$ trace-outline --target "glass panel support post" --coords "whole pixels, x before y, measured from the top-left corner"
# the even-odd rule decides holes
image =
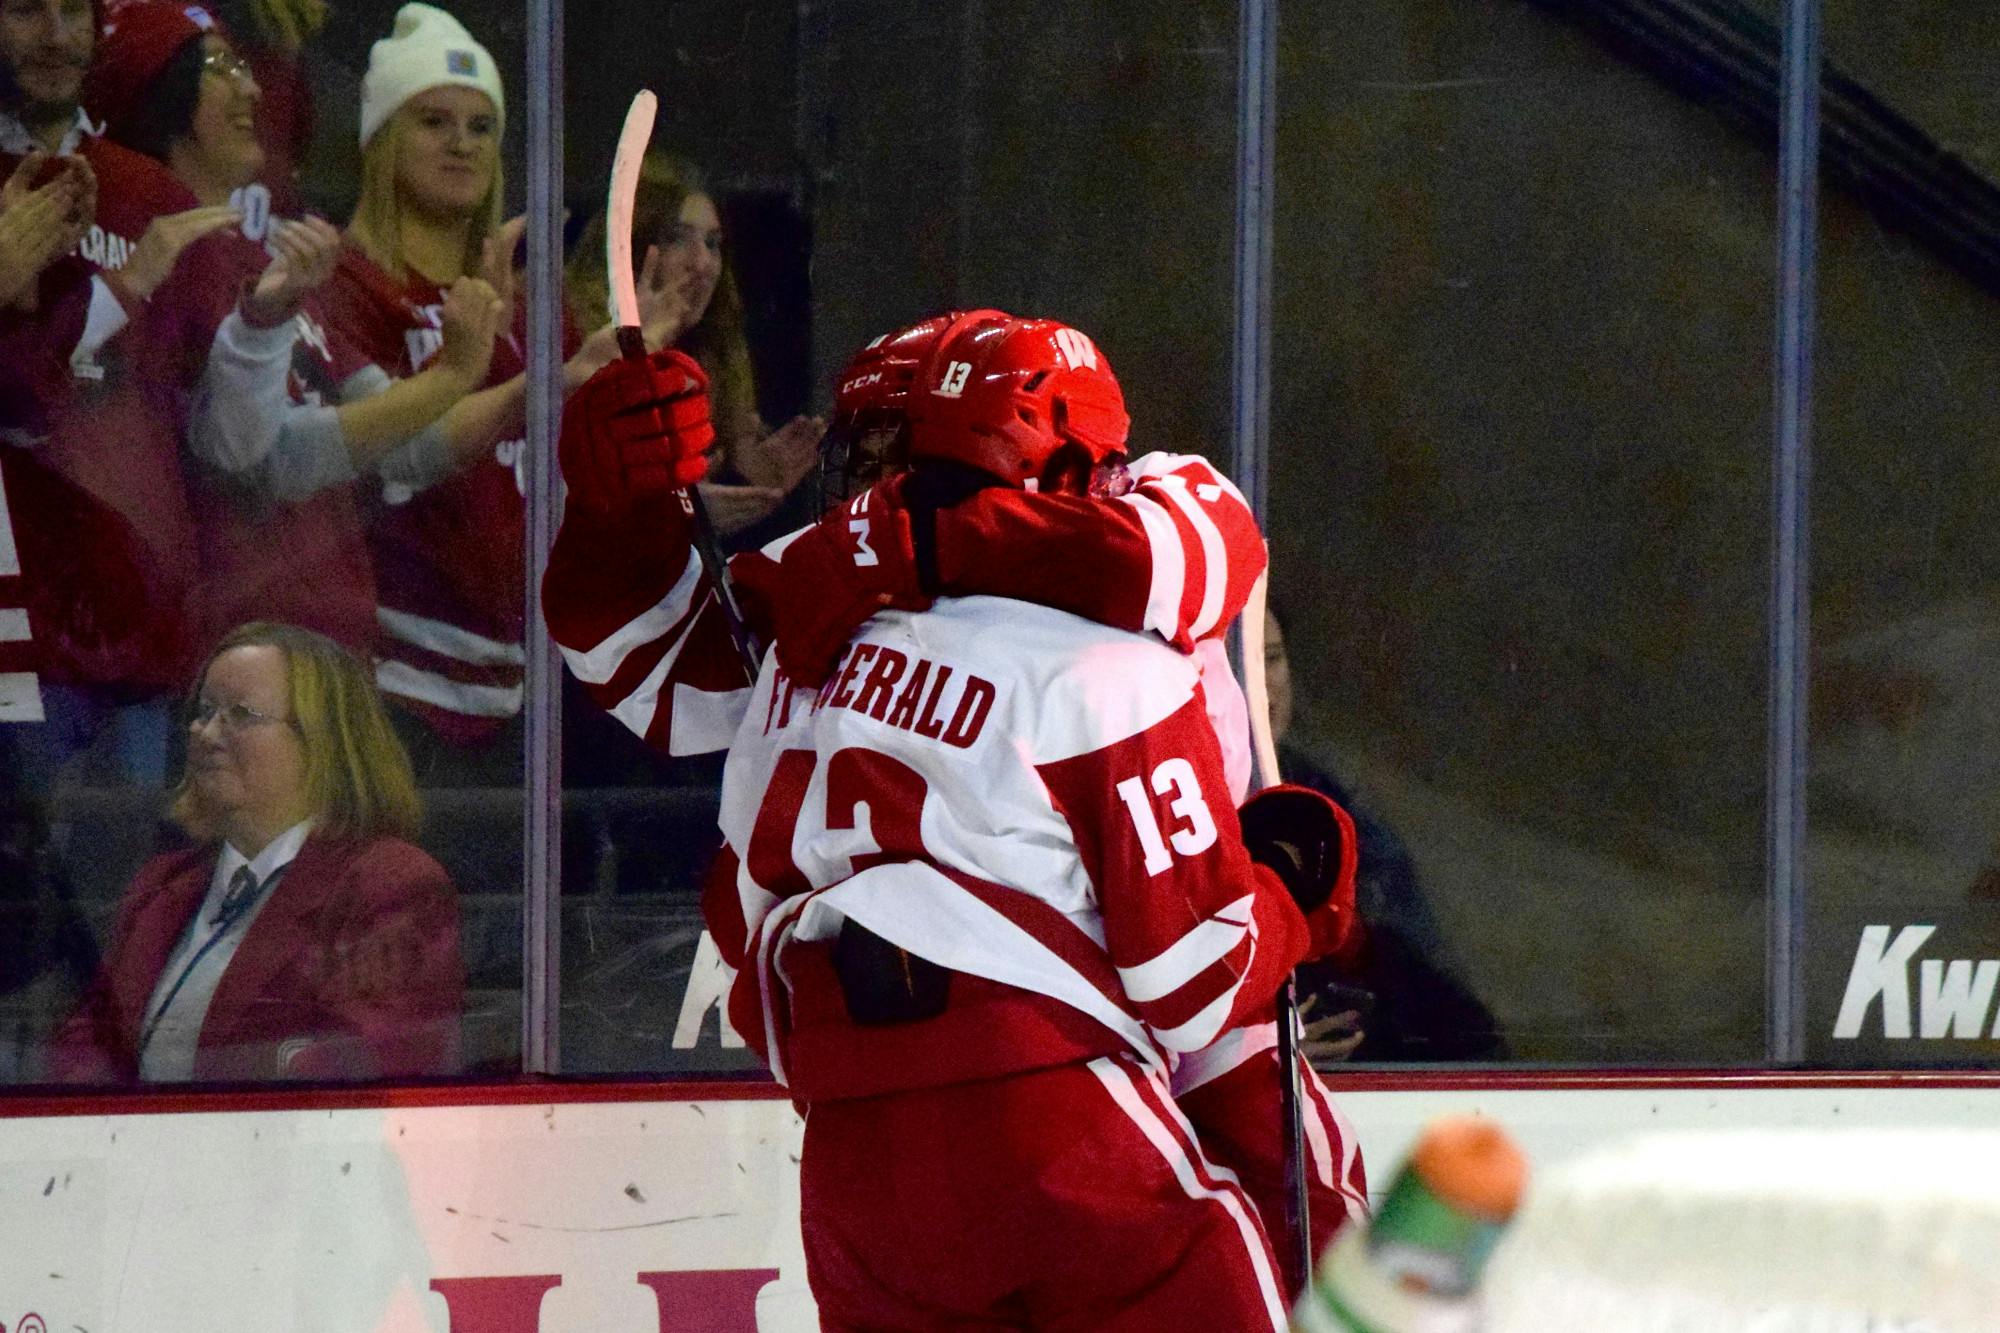
[[[1806,820],[1810,482],[1815,315],[1820,65],[1820,0],[1784,0],[1780,115],[1774,437],[1772,477],[1767,844],[1767,1058],[1773,1065],[1798,1065],[1805,1059]]]
[[[1277,0],[1239,0],[1238,140],[1234,254],[1234,330],[1232,356],[1232,476],[1262,526],[1266,518],[1267,503],[1276,127],[1275,123]]]
[[[1276,131],[1275,118],[1277,0],[1239,0],[1239,22],[1233,332],[1232,349],[1231,474],[1262,529],[1267,519],[1269,412],[1270,408],[1271,300]],[[1241,626],[1229,633],[1230,650],[1239,678],[1244,676]]]
[[[522,1068],[528,1074],[560,1073],[561,665],[556,647],[544,627],[539,589],[561,510],[560,479],[554,463],[561,405],[563,82],[563,0],[526,0],[526,171],[528,358],[526,393],[526,654],[524,811]]]

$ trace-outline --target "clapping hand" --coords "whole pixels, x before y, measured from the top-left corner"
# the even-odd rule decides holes
[[[303,298],[330,278],[337,267],[342,241],[339,231],[322,218],[310,217],[295,221],[273,220],[266,243],[272,257],[245,300],[245,312],[253,322],[268,328],[295,317]]]
[[[660,246],[652,245],[647,249],[636,286],[639,322],[649,352],[676,345],[695,323],[684,285],[670,281],[667,262]]]
[[[140,237],[123,269],[107,270],[104,278],[128,300],[145,301],[169,276],[187,248],[201,238],[240,224],[244,218],[241,210],[224,205],[205,206],[154,218]]]
[[[798,485],[816,464],[820,444],[827,428],[823,418],[802,416],[795,418],[778,429],[737,445],[731,460],[737,472],[753,486],[776,490],[781,497]]]
[[[616,325],[606,324],[585,338],[574,353],[565,362],[563,368],[563,381],[565,394],[573,393],[601,369],[619,357],[620,353],[616,337]]]
[[[797,417],[778,430],[740,441],[729,459],[746,484],[705,483],[699,488],[717,532],[727,537],[748,528],[770,516],[817,463],[819,444],[827,428],[823,418]]]
[[[484,241],[482,248],[480,275],[501,301],[501,327],[511,327],[517,280],[517,272],[514,260],[526,227],[527,220],[525,214],[510,219]]]
[[[468,391],[481,385],[487,377],[505,303],[484,278],[462,277],[446,293],[441,315],[442,345],[436,362],[460,377]]]
[[[703,482],[698,488],[712,524],[719,535],[729,536],[748,528],[770,515],[784,499],[784,491],[766,487]]]
[[[0,188],[0,308],[34,308],[37,281],[44,270],[75,247],[95,219],[96,177],[83,158],[59,157],[54,174],[38,187],[32,183],[49,165],[48,155],[36,151],[26,156]]]

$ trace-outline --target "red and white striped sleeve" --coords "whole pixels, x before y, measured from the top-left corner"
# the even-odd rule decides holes
[[[1155,634],[1182,647],[1221,634],[1240,612],[1267,560],[1262,536],[1242,492],[1200,456],[1153,453],[1129,466],[1135,485],[1128,494],[1111,501],[992,488],[937,516],[937,557],[942,592],[1007,596],[1061,609],[1116,628]]]
[[[1229,479],[1199,456],[1156,453],[1136,459],[1130,470],[1137,485],[1116,503],[1134,511],[1145,528],[1151,560],[1148,575],[1148,604],[1142,627],[1172,641],[1195,641],[1219,635],[1240,615],[1254,583],[1267,564],[1266,545],[1245,497]]]
[[[663,502],[615,520],[573,509],[566,513],[554,544],[542,586],[544,617],[569,667],[597,703],[656,749],[679,756],[726,750],[747,706],[750,688],[711,583],[689,543],[687,521],[674,497]],[[775,561],[759,551],[733,556],[729,569],[741,584],[756,587],[775,569]]]
[[[1282,980],[1304,956],[1308,937],[1302,916],[1274,875],[1251,862],[1243,845],[1214,734],[1197,695],[1161,721],[1127,738],[1081,755],[1037,766],[1051,798],[1067,820],[1102,913],[1106,946],[1128,998],[1161,1044],[1180,1053],[1200,1050],[1236,1024],[1266,1013]]]

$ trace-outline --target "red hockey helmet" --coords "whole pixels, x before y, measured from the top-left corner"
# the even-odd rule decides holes
[[[938,336],[907,399],[910,459],[950,460],[975,468],[1014,486],[1054,483],[1053,473],[1075,473],[1086,479],[1092,470],[1123,455],[1130,424],[1121,391],[1107,360],[1086,335],[1055,320],[1016,318],[984,310],[964,316]]]
[[[980,310],[970,312],[948,311],[872,340],[853,356],[838,378],[830,424],[832,430],[860,432],[896,429],[903,424],[909,390],[922,363],[939,338],[962,319],[985,317],[1006,318],[1002,311]]]
[[[968,312],[950,310],[872,340],[853,356],[836,381],[834,405],[820,449],[819,486],[821,508],[845,499],[890,473],[907,467],[905,422],[909,392],[923,363],[941,335],[965,318],[1007,318],[1002,311],[980,310]]]

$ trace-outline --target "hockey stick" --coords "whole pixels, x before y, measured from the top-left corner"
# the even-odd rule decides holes
[[[640,320],[632,248],[632,229],[638,183],[657,113],[657,96],[644,88],[634,95],[620,135],[612,168],[606,218],[607,279],[620,355],[629,360],[644,360],[648,355]],[[682,510],[690,517],[696,546],[750,683],[757,681],[763,653],[744,622],[727,567],[704,502],[697,488],[690,485],[679,492]]]
[[[1285,1193],[1287,1241],[1292,1246],[1299,1272],[1309,1281],[1314,1257],[1312,1253],[1303,1111],[1304,1096],[1297,1052],[1297,1010],[1294,978],[1288,975],[1277,997],[1277,1057],[1281,1065],[1280,1106],[1285,1156]],[[1268,569],[1254,581],[1241,620],[1243,671],[1257,787],[1259,791],[1282,782],[1272,727],[1264,658]]]

